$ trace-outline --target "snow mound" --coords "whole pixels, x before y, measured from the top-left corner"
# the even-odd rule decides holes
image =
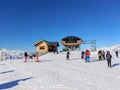
[[[18,50],[10,50],[3,48],[1,49],[0,50],[0,58],[1,60],[1,56],[2,54],[6,55],[6,58],[9,59],[19,59],[23,58],[24,54],[24,51]]]
[[[108,50],[112,52],[119,51],[120,53],[120,44],[116,44],[118,45],[114,45],[110,47],[106,47],[98,48],[97,51],[99,50],[103,50],[107,51]]]

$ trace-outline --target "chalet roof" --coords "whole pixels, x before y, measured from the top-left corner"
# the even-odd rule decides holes
[[[59,43],[57,42],[49,42],[50,45],[54,45],[59,46]]]
[[[34,46],[36,46],[42,41],[46,42],[48,45],[56,46],[59,47],[59,43],[57,41],[53,42],[50,42],[45,40],[41,40],[37,42]]]

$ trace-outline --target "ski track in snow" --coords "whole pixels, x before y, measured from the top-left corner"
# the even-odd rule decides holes
[[[34,62],[34,60],[29,60],[28,62],[24,63],[23,60],[9,60],[1,62],[0,63],[0,84],[1,86],[6,83],[13,81],[18,80],[18,85],[16,85],[12,87],[7,89],[8,90],[120,90],[120,84],[119,86],[120,80],[120,70],[119,72],[120,67],[119,65],[112,67],[114,68],[109,68],[108,69],[106,60],[102,61],[94,61],[92,59],[98,60],[97,59],[97,53],[96,55],[94,54],[91,55],[91,60],[93,62],[87,63],[85,63],[85,61],[80,59],[80,52],[76,51],[77,52],[71,52],[70,57],[70,61],[66,60],[66,53],[62,52],[64,53],[57,54],[49,53],[43,56],[39,56],[40,62]],[[113,57],[112,62],[112,64],[116,64],[120,62],[120,58],[117,58]],[[25,81],[20,79],[24,79],[26,78],[31,78]],[[1,73],[4,72],[3,74]]]

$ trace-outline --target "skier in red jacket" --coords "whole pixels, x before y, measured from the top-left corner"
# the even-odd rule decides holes
[[[85,60],[86,62],[90,62],[90,51],[88,50],[86,50],[85,56]]]

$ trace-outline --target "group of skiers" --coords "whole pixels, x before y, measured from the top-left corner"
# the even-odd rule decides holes
[[[98,59],[99,61],[103,60],[107,60],[108,67],[111,67],[111,60],[112,56],[110,52],[111,51],[106,51],[106,54],[105,51],[101,50],[99,50],[98,53]],[[85,50],[87,51],[81,51],[81,59],[85,59],[86,64],[87,63],[90,62],[90,50]],[[28,58],[29,57],[30,58],[28,54],[26,51],[24,54],[24,62],[27,62]],[[68,50],[66,53],[66,59],[69,60],[70,51]],[[36,57],[35,61],[38,62],[39,62],[39,57],[38,59],[39,55],[37,52],[35,56],[32,57]],[[115,51],[115,54],[118,59],[119,55],[118,57],[118,51]],[[1,57],[5,56],[5,54],[4,56],[2,52]],[[4,58],[0,59],[3,60],[3,59]]]
[[[110,51],[106,51],[106,54],[105,51],[99,50],[98,53],[98,59],[99,61],[106,60],[107,60],[107,63],[108,67],[112,67],[111,64],[112,55],[111,55]],[[84,51],[81,51],[81,59],[85,59],[86,64],[87,63],[90,62],[90,51],[88,50]],[[66,59],[69,60],[70,51],[68,50],[66,54]],[[118,57],[118,51],[115,51],[116,57]]]
[[[106,58],[108,67],[111,67],[111,60],[112,56],[109,50],[108,52],[107,50],[106,54],[105,56],[105,51],[99,50],[98,53],[98,57],[99,61],[105,60]]]
[[[112,56],[110,52],[111,51],[106,51],[106,54],[105,51],[101,50],[99,50],[98,53],[98,59],[99,61],[106,60],[107,60],[107,63],[108,67],[111,67],[111,60]],[[88,50],[84,51],[81,51],[81,59],[85,59],[86,64],[87,63],[90,62],[90,51]],[[28,58],[29,57],[30,58],[28,54],[26,51],[24,54],[24,59],[25,57],[24,62],[27,62]],[[66,59],[69,60],[70,51],[68,50],[66,53]],[[38,60],[39,55],[37,52],[36,55],[33,57],[36,57],[35,61],[38,62],[39,62],[39,58]],[[4,58],[5,56],[2,52],[1,57],[1,62],[3,60],[3,56]],[[119,55],[118,57],[118,51],[115,51],[115,54],[118,59]],[[5,57],[5,59],[6,59],[6,58]]]
[[[81,59],[84,59],[85,56],[85,60],[86,62],[90,62],[90,51],[88,50],[84,51],[86,52],[82,51],[81,54]],[[66,54],[66,59],[69,60],[70,51],[68,50]]]
[[[108,66],[109,67],[111,67],[111,60],[112,56],[109,50],[108,52],[107,50],[106,54],[106,58]],[[99,50],[98,52],[98,56],[99,60],[105,60],[105,51]],[[115,51],[115,54],[118,59],[118,51]]]
[[[33,57],[37,57],[35,58],[35,62],[39,62],[39,57],[38,59],[39,55],[37,52],[35,56],[34,54],[31,56],[27,54],[29,53],[25,52],[24,55],[24,62],[27,62],[28,58],[34,59],[33,58]]]

